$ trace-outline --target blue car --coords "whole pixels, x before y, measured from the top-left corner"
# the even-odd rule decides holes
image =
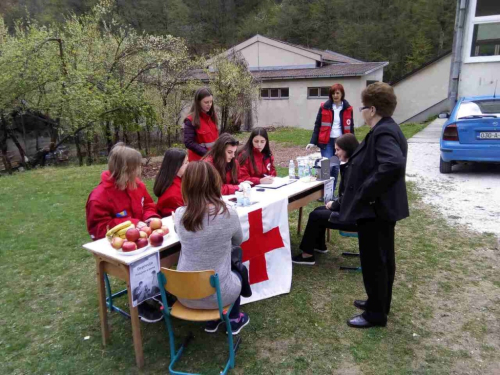
[[[458,100],[451,114],[443,113],[438,116],[441,118],[448,118],[442,129],[440,141],[440,149],[441,153],[440,162],[440,173],[448,173],[452,172],[452,166],[459,162],[500,162],[500,97],[490,96],[484,96],[482,97],[464,97]]]

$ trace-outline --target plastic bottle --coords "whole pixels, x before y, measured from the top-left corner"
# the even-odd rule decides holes
[[[304,176],[304,161],[302,159],[298,159],[298,172],[299,178],[303,178]]]
[[[290,160],[289,165],[289,179],[295,179],[295,165],[293,160]]]

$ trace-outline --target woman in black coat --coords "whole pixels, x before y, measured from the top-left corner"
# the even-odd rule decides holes
[[[357,148],[359,144],[354,134],[344,134],[336,139],[335,146],[335,153],[341,162],[340,167],[340,172],[341,178],[339,188],[339,196],[336,200],[329,202],[324,206],[319,207],[310,213],[306,228],[300,246],[302,253],[293,257],[292,262],[296,264],[311,265],[315,264],[314,252],[325,253],[328,251],[326,247],[325,234],[327,228],[348,231],[357,231],[355,223],[340,222],[339,217],[339,211],[342,200],[348,173],[349,165],[349,158]]]
[[[354,301],[354,305],[359,309],[364,310],[363,314],[355,316],[346,323],[350,326],[357,328],[366,328],[374,326],[385,326],[391,305],[392,289],[395,273],[394,230],[396,222],[409,216],[409,212],[405,179],[405,174],[407,151],[407,142],[401,130],[391,117],[398,103],[392,87],[381,81],[368,86],[362,93],[363,106],[360,110],[365,121],[371,129],[350,159],[350,170],[340,212],[340,221],[355,221],[357,226],[361,264],[364,284],[368,299]]]

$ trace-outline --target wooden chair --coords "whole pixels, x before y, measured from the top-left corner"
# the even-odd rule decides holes
[[[160,287],[162,302],[164,306],[163,311],[164,318],[168,329],[170,346],[171,360],[169,367],[170,374],[187,374],[189,373],[174,371],[174,366],[193,337],[191,332],[177,351],[176,350],[173,330],[172,328],[171,317],[189,321],[203,322],[221,319],[226,323],[229,351],[229,358],[221,374],[227,374],[230,368],[234,368],[235,362],[235,354],[241,341],[240,337],[236,338],[235,343],[233,343],[233,336],[229,318],[229,314],[233,306],[232,304],[223,308],[218,276],[213,270],[188,272],[184,271],[178,271],[162,267],[158,275],[158,279]],[[218,304],[218,309],[210,310],[205,310],[191,309],[184,306],[178,301],[171,306],[167,304],[166,291],[178,298],[189,299],[199,299],[207,297],[216,293]]]

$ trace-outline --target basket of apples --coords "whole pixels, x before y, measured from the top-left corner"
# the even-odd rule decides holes
[[[158,218],[153,218],[148,225],[137,227],[131,222],[127,221],[116,226],[107,232],[106,237],[113,248],[124,253],[124,255],[134,255],[145,250],[150,245],[154,247],[162,246],[164,237],[169,233],[168,227],[162,225],[162,221]]]

